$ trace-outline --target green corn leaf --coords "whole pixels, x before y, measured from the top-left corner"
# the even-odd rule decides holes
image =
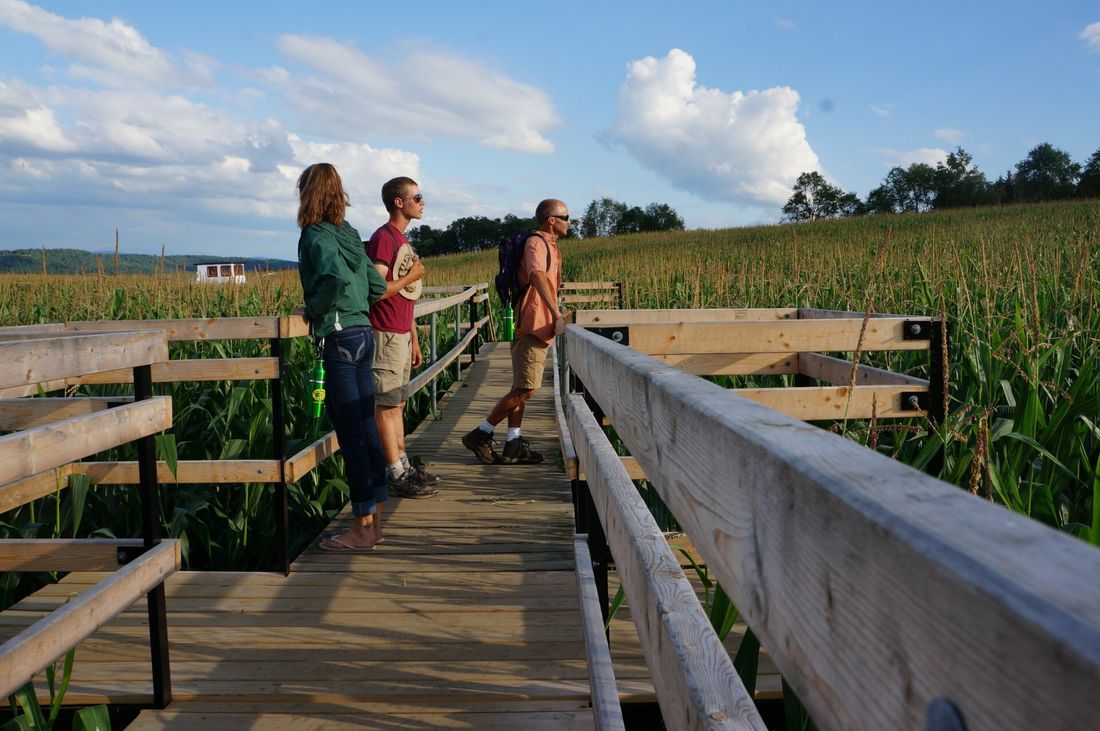
[[[605,632],[609,627],[611,622],[625,598],[624,586],[620,585],[611,601],[609,606],[608,617],[604,626]]]
[[[108,709],[106,705],[98,705],[81,709],[74,714],[73,722],[72,731],[111,731],[111,724]]]
[[[746,628],[745,634],[742,638],[736,655],[734,659],[734,667],[751,697],[755,692],[759,661],[760,643],[757,637],[750,628]]]
[[[175,434],[166,433],[155,435],[156,452],[158,460],[164,461],[173,477],[178,478],[177,472],[178,458],[176,438]]]

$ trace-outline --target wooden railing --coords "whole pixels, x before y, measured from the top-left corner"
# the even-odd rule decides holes
[[[276,317],[119,321],[80,321],[0,329],[0,337],[11,339],[36,339],[51,334],[97,334],[141,330],[160,331],[168,342],[268,339],[270,357],[169,360],[166,356],[151,364],[152,382],[268,380],[272,400],[273,424],[272,459],[178,460],[173,472],[163,460],[156,465],[158,479],[164,484],[274,484],[277,510],[277,540],[283,574],[289,571],[290,557],[287,485],[298,482],[325,459],[339,451],[334,430],[292,456],[286,457],[282,374],[285,367],[284,344],[287,339],[310,336],[309,322],[301,315]],[[416,302],[415,318],[430,318],[431,339],[426,368],[404,388],[405,399],[426,386],[432,389],[433,411],[436,403],[436,382],[441,372],[454,363],[456,380],[461,378],[460,355],[468,350],[475,358],[480,328],[484,327],[489,316],[479,317],[480,304],[488,299],[486,283],[452,288],[425,288],[425,293],[448,295]],[[25,383],[0,385],[0,429],[15,429],[48,424],[64,416],[102,411],[127,401],[128,397],[94,398],[19,398],[42,391],[50,392],[86,384],[133,383],[131,371],[107,364],[103,372],[58,375],[33,373]],[[35,476],[0,493],[0,513],[55,491],[58,481],[72,473],[87,474],[94,484],[139,484],[138,462],[75,462],[83,453],[62,466],[57,474]],[[435,352],[437,313],[453,309],[456,344],[441,357]],[[463,321],[461,308],[468,305],[469,317]]]
[[[559,296],[563,307],[570,310],[580,308],[585,309],[589,306],[611,307],[618,308],[623,307],[622,281],[590,281],[588,282],[563,282]]]
[[[138,442],[143,528],[143,540],[59,539],[51,540],[21,539],[0,541],[0,571],[114,571],[107,579],[0,645],[0,697],[7,696],[143,596],[147,596],[152,664],[153,704],[163,708],[171,699],[165,602],[163,581],[181,566],[179,541],[160,541],[155,513],[158,504],[153,435],[171,426],[172,409],[169,397],[152,397],[152,365],[167,360],[167,340],[162,331],[139,330],[71,332],[59,327],[34,331],[0,328],[0,388],[8,393],[22,392],[38,383],[62,383],[124,368],[135,387],[135,396],[115,405],[106,399],[6,399],[0,402],[0,429],[13,432],[0,438],[0,510],[12,509],[59,489],[73,470],[71,463],[86,456],[130,442]]]
[[[820,729],[1076,729],[1094,726],[1100,678],[1100,552],[1078,540],[988,502],[846,439],[728,390],[575,324],[559,339],[566,365],[585,390],[561,399],[568,425],[562,446],[575,451],[588,490],[634,617],[664,717],[678,728],[765,728],[730,662],[590,406],[600,409],[761,642]],[[754,337],[769,334],[793,348],[823,347],[809,330],[754,326]],[[874,343],[900,344],[898,321],[875,317]],[[750,350],[727,329],[705,335],[730,353]],[[854,351],[856,334],[842,323],[827,351]],[[630,340],[670,349],[676,342],[630,328]],[[674,331],[681,344],[691,327]]]

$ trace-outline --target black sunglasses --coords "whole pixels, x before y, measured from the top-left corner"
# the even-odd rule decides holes
[[[551,217],[554,217],[566,222],[570,220],[569,214],[552,214]]]
[[[423,202],[424,198],[423,194],[419,193],[412,196],[407,196],[412,200],[417,203]]]

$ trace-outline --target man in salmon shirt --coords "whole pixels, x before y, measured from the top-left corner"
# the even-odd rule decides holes
[[[532,450],[526,438],[520,434],[525,402],[533,396],[541,383],[549,346],[564,329],[563,315],[558,306],[558,294],[561,284],[561,254],[556,242],[569,231],[569,212],[566,203],[556,199],[546,199],[537,205],[535,216],[538,229],[527,240],[523,257],[518,270],[519,285],[525,288],[516,308],[516,328],[511,350],[513,377],[512,388],[493,408],[479,426],[462,437],[462,442],[483,464],[536,464],[543,461],[543,455]],[[500,455],[494,450],[493,427],[507,418],[507,440]]]

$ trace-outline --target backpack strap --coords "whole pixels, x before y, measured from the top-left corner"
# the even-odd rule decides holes
[[[536,236],[543,240],[547,247],[547,256],[546,269],[548,273],[552,263],[552,256],[549,243],[540,231],[533,231],[528,240],[533,237]]]

